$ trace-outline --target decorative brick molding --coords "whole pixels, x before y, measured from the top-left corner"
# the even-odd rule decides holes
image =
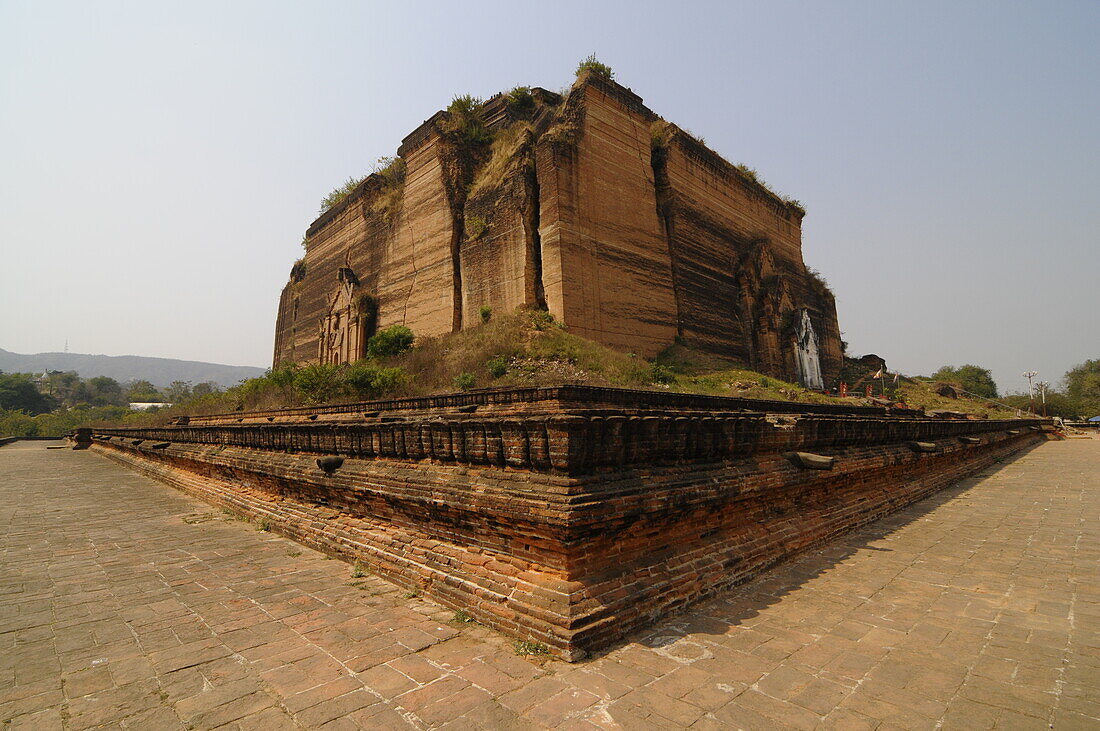
[[[363,562],[375,571],[514,636],[543,642],[565,658],[575,659],[696,600],[744,580],[793,553],[886,514],[1043,439],[1041,420],[941,420],[904,415],[795,413],[785,401],[775,404],[784,411],[734,411],[727,400],[607,389],[520,389],[475,395],[477,410],[458,411],[470,394],[439,397],[428,403],[335,413],[281,413],[276,422],[262,412],[235,415],[241,423],[206,417],[209,423],[156,428],[96,428],[93,449],[207,500],[265,521],[275,530],[334,555]]]

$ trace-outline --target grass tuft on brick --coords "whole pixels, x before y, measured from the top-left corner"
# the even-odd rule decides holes
[[[546,656],[550,655],[550,651],[548,647],[541,643],[529,640],[517,640],[514,644],[515,653],[520,656]]]

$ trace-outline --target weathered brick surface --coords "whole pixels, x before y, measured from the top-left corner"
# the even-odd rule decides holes
[[[482,107],[483,123],[502,134],[492,148],[465,143],[448,132],[450,113],[439,111],[406,137],[398,151],[406,170],[404,182],[396,191],[381,175],[372,175],[308,227],[305,259],[295,266],[280,298],[273,363],[344,362],[362,357],[362,344],[377,326],[405,324],[421,335],[436,335],[479,324],[483,305],[503,314],[521,306],[546,307],[575,333],[623,350],[652,357],[679,338],[696,347],[745,362],[762,372],[797,380],[793,321],[805,309],[817,335],[825,379],[837,377],[841,363],[839,329],[832,295],[808,273],[802,258],[802,211],[674,125],[667,125],[631,90],[597,75],[584,75],[563,97],[535,88],[530,109],[520,112],[499,95]]]
[[[1100,667],[1095,653],[1100,624],[1100,440],[1086,439],[1044,444],[761,574],[755,579],[666,619],[578,665],[518,656],[505,638],[474,623],[452,622],[452,612],[374,576],[350,578],[349,568],[88,453],[23,442],[0,448],[0,722],[14,729],[74,728],[180,729],[224,726],[233,729],[332,728],[734,728],[1095,728],[1100,721]]]
[[[569,658],[604,646],[634,629],[755,574],[783,558],[902,507],[1042,438],[1038,420],[940,420],[914,417],[659,410],[660,397],[643,403],[649,408],[561,407],[561,391],[547,390],[548,401],[520,400],[474,416],[431,409],[364,421],[274,423],[245,414],[251,423],[95,430],[97,450],[210,501],[269,522],[274,529],[349,560],[359,559],[404,586],[413,587],[508,633],[542,641]],[[835,458],[832,470],[803,469],[790,455],[796,450]],[[340,455],[343,461],[330,473],[319,467],[318,458]]]

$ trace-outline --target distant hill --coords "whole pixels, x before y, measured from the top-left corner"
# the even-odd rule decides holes
[[[202,362],[138,356],[113,356],[55,352],[29,355],[10,352],[0,348],[0,370],[7,373],[20,372],[41,373],[46,370],[65,371],[75,371],[82,377],[108,376],[122,383],[138,379],[147,380],[159,387],[164,387],[174,381],[187,381],[196,383],[212,381],[224,387],[234,386],[242,380],[262,375],[266,369],[255,367],[226,365]]]

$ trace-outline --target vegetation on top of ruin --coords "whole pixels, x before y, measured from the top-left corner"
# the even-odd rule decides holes
[[[596,54],[592,53],[587,57],[579,62],[576,72],[578,77],[587,72],[591,72],[609,80],[613,80],[614,76],[614,72],[610,66],[601,62],[597,59]]]
[[[671,124],[662,118],[659,118],[650,125],[651,145],[651,149],[656,150],[666,148],[668,143],[671,132]]]
[[[382,177],[384,190],[381,198],[386,198],[386,192],[399,191],[404,182],[405,172],[405,162],[402,158],[394,156],[385,156],[378,158],[371,172]],[[366,180],[368,176],[356,178],[352,176],[322,199],[319,214],[323,214],[346,199],[360,185]],[[380,202],[376,200],[375,209],[385,212],[392,208],[393,200],[387,200]],[[302,243],[303,248],[307,248],[307,236],[303,236]]]
[[[666,149],[674,134],[679,134],[692,140],[725,162],[723,157],[707,146],[704,138],[688,130],[673,124],[662,118],[658,118],[650,125],[651,149],[656,153]],[[791,197],[782,194],[772,189],[755,169],[742,163],[731,166],[740,177],[751,185],[763,191],[781,204],[803,216],[807,213],[801,202]]]
[[[808,266],[806,267],[807,281],[813,293],[817,298],[824,300],[829,300],[835,298],[824,276],[817,270]]]
[[[486,125],[482,116],[483,100],[468,94],[454,97],[447,109],[447,118],[443,124],[443,130],[457,141],[469,145],[484,145],[492,142],[493,135]]]
[[[479,168],[469,189],[470,197],[482,190],[491,189],[503,182],[509,172],[521,162],[518,154],[523,146],[529,139],[530,125],[518,121],[498,131],[492,144],[489,160]]]
[[[378,158],[372,172],[381,178],[382,182],[381,191],[371,205],[373,211],[380,214],[388,222],[392,220],[399,209],[403,195],[407,167],[404,159],[397,156],[385,156]]]
[[[348,178],[344,183],[336,188],[323,198],[319,210],[319,214],[323,214],[336,205],[348,197],[365,179],[364,177],[357,178],[353,176]]]
[[[506,92],[507,107],[515,113],[526,113],[531,111],[535,108],[536,103],[530,87],[524,86],[517,86]]]

